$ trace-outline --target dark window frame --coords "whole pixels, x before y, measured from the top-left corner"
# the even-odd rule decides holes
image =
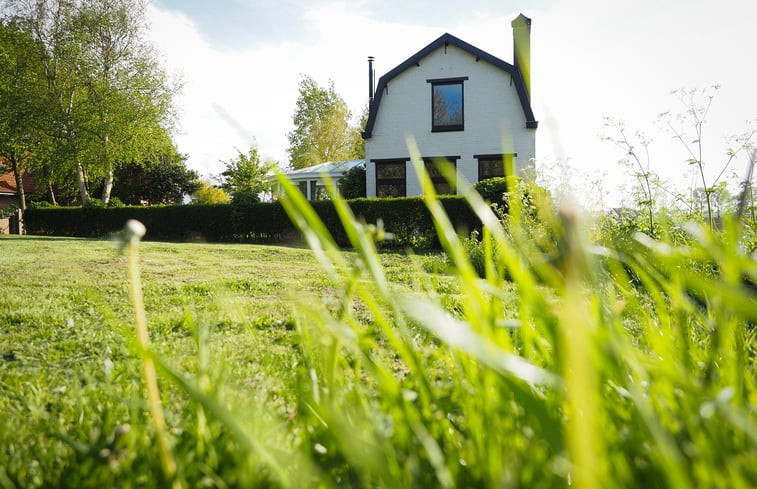
[[[446,160],[454,166],[456,174],[457,172],[457,162],[460,158],[459,154],[458,156],[445,156],[423,157],[424,167],[425,170],[431,180],[437,195],[457,195],[456,185],[451,185],[441,173],[435,175],[429,172],[429,166],[434,167],[436,166],[436,162],[440,160]],[[441,190],[439,186],[449,186],[449,191]]]
[[[517,153],[501,153],[497,154],[481,154],[473,155],[478,162],[478,182],[486,179],[499,177],[497,175],[493,175],[482,177],[482,173],[484,162],[495,160],[499,160],[501,163],[503,172],[502,177],[508,176],[508,166],[510,166],[509,171],[514,174],[514,160],[517,156]],[[509,163],[507,160],[509,157]]]
[[[441,132],[464,131],[465,115],[465,109],[464,82],[469,79],[466,75],[465,77],[461,77],[437,79],[427,79],[426,82],[431,84],[431,132]],[[438,86],[443,86],[447,85],[460,85],[461,107],[461,124],[455,124],[437,125],[434,118],[434,100],[435,88]]]
[[[374,163],[375,171],[376,196],[381,198],[392,197],[407,197],[407,164],[408,158],[392,158],[390,159],[382,159],[370,160]],[[403,169],[403,178],[380,178],[379,172],[382,165],[398,165],[401,164]],[[381,196],[379,190],[381,186],[390,186],[392,185],[398,186],[402,188],[401,195]]]
[[[309,193],[308,194],[309,182],[306,180],[302,180],[297,183],[297,186],[299,190],[306,199],[308,199]]]
[[[313,201],[324,200],[330,200],[330,198],[324,182],[317,180],[309,180],[310,196],[309,200]]]

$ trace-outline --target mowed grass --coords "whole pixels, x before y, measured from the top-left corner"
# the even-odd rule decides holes
[[[382,230],[355,221],[344,201],[332,197],[354,251],[340,251],[303,197],[290,187],[282,201],[313,251],[259,246],[142,243],[138,248],[153,348],[143,351],[136,342],[127,292],[126,261],[107,241],[7,238],[0,240],[0,263],[11,278],[1,300],[0,416],[5,421],[0,439],[0,487],[581,487],[752,488],[757,483],[757,260],[744,248],[741,223],[727,218],[721,231],[694,224],[676,229],[677,239],[630,235],[601,247],[589,242],[576,214],[537,208],[515,195],[503,221],[473,192],[467,198],[484,225],[480,241],[460,241],[435,198],[430,180],[424,179],[424,195],[446,254],[424,257],[377,253],[374,241]],[[142,366],[157,364],[170,450],[159,450],[156,440],[163,439],[157,407],[146,402]],[[422,160],[413,158],[418,176],[424,175]]]
[[[0,268],[3,276],[0,304],[0,487],[92,484],[115,479],[99,479],[92,467],[110,467],[116,473],[126,471],[135,460],[148,466],[135,472],[134,485],[147,482],[160,484],[158,465],[152,463],[149,440],[133,440],[120,453],[113,449],[118,434],[128,429],[130,436],[149,437],[151,428],[143,399],[142,384],[126,278],[126,260],[116,241],[36,237],[1,237],[0,242]],[[296,406],[296,366],[301,360],[295,327],[294,304],[328,308],[335,299],[335,288],[308,249],[249,245],[144,242],[139,249],[145,303],[153,347],[171,364],[196,374],[201,367],[217,391],[227,391],[230,401],[255,402],[255,410],[272,420],[292,416]],[[389,253],[381,256],[397,288],[416,288],[422,274],[417,257]],[[164,391],[169,425],[180,439],[188,415],[186,399],[168,385]],[[199,358],[198,336],[203,337],[202,352],[211,358]]]

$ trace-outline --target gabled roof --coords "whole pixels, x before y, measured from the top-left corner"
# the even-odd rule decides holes
[[[12,172],[3,173],[6,171],[0,163],[0,195],[17,195],[18,191],[18,187],[17,182]],[[34,181],[25,170],[22,175],[24,186],[24,191],[26,194],[30,194],[34,192]]]
[[[341,176],[356,166],[364,166],[365,161],[361,159],[357,160],[349,160],[337,162],[327,162],[312,166],[290,171],[285,173],[287,177],[293,180],[310,179],[319,179],[324,172],[333,178]],[[269,177],[270,182],[275,180],[275,176],[272,172]]]
[[[364,140],[371,137],[379,106],[387,85],[391,80],[409,68],[418,64],[422,59],[441,46],[452,45],[469,53],[477,59],[484,60],[511,75],[526,119],[526,127],[535,129],[539,122],[535,120],[522,74],[518,68],[448,33],[445,33],[399,65],[380,78],[377,85],[373,100],[369,108],[369,114],[365,129],[362,133]]]

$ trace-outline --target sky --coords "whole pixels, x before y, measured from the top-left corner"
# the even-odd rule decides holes
[[[531,18],[532,104],[539,126],[536,135],[536,169],[562,164],[574,169],[569,175],[580,192],[588,179],[606,175],[605,192],[611,199],[627,172],[617,163],[625,154],[599,136],[614,133],[603,126],[605,116],[624,122],[630,136],[640,129],[649,140],[651,168],[663,177],[688,184],[690,177],[686,151],[659,122],[659,113],[681,114],[686,108],[671,91],[719,85],[704,128],[705,164],[709,175],[716,176],[726,159],[726,137],[745,132],[757,117],[757,69],[754,21],[757,17],[757,2],[744,0],[471,0],[467,2],[387,0],[153,0],[148,9],[149,35],[169,72],[182,80],[184,87],[178,101],[180,128],[174,136],[181,152],[189,154],[188,165],[208,178],[221,173],[225,161],[256,143],[265,159],[287,165],[287,133],[293,129],[292,121],[300,76],[306,73],[324,87],[330,80],[356,117],[367,103],[367,56],[374,56],[377,77],[383,75],[446,31],[507,62],[513,62],[511,20],[521,13]],[[732,169],[743,175],[749,158],[744,153],[733,160]]]

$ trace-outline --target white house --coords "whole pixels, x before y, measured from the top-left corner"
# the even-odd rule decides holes
[[[443,157],[455,165],[459,184],[463,179],[472,183],[487,178],[520,171],[535,158],[535,131],[538,124],[533,115],[530,100],[530,19],[521,14],[512,21],[514,44],[514,64],[510,64],[449,34],[444,34],[380,78],[373,93],[373,59],[369,57],[369,74],[370,98],[369,115],[363,135],[366,153],[367,197],[412,196],[421,194],[421,186],[412,168],[406,142],[406,136],[412,136],[416,142],[438,193],[451,193],[451,188],[435,169],[435,161]]]
[[[299,187],[300,192],[309,200],[317,200],[328,199],[328,195],[323,177],[325,173],[335,185],[339,180],[347,172],[356,167],[364,167],[365,163],[363,159],[358,160],[350,160],[339,162],[328,162],[287,172],[286,175],[289,180]],[[268,177],[273,186],[274,194],[281,194],[281,189],[276,180],[275,176],[272,174]]]

